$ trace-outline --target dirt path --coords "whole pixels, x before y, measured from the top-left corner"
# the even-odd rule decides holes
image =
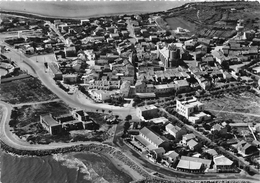
[[[226,111],[220,110],[206,109],[206,110],[220,113],[226,113],[233,114],[248,115],[249,116],[260,117],[260,115],[256,114],[246,113],[238,112]]]
[[[27,105],[31,105],[42,104],[48,103],[61,101],[61,99],[55,99],[51,100],[38,102],[32,102],[26,103],[16,104],[10,105],[13,107],[18,107]]]

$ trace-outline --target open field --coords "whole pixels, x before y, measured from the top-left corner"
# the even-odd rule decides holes
[[[41,83],[39,79],[31,77],[26,79],[18,80],[1,84],[0,91],[0,100],[1,100],[8,103],[15,104],[23,103],[36,102],[51,100],[59,98],[43,85]]]
[[[170,26],[174,29],[179,26],[190,30],[190,31],[194,30],[193,33],[198,34],[202,36],[209,37],[222,37],[226,38],[234,36],[237,33],[234,31],[237,23],[237,20],[242,19],[245,21],[245,30],[249,30],[253,29],[258,28],[260,24],[259,17],[260,10],[258,2],[250,2],[252,3],[244,2],[240,2],[235,4],[232,2],[222,2],[210,4],[212,2],[194,3],[190,3],[188,6],[176,8],[169,10],[170,14],[168,14],[166,20]],[[236,11],[231,10],[232,8]]]
[[[171,18],[166,18],[166,21],[171,28],[171,29],[176,30],[178,26],[179,27],[186,29],[187,29],[192,32],[195,31],[195,24],[191,23],[192,22],[187,21],[184,19],[180,17],[169,17]]]
[[[69,133],[53,136],[48,133],[40,124],[40,115],[48,114],[50,113],[54,116],[58,116],[66,114],[70,114],[73,109],[63,102],[61,101],[59,102],[53,102],[41,104],[27,105],[17,107],[16,106],[12,112],[11,117],[9,124],[13,129],[12,131],[20,138],[30,141],[34,143],[43,143],[60,142],[81,141],[92,140],[97,141],[101,141],[105,140],[109,137],[108,132],[111,127],[105,123],[101,124],[100,122],[100,129],[96,131],[85,130],[71,131]],[[100,113],[99,116],[103,116]]]
[[[236,95],[226,94],[225,97],[220,98],[212,99],[209,101],[202,101],[205,105],[205,110],[208,110],[214,114],[219,119],[231,119],[235,121],[236,122],[258,122],[260,118],[260,97],[255,96],[255,94],[248,92],[243,92],[243,93]]]

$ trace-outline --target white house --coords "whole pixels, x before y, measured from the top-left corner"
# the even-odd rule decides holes
[[[112,94],[108,91],[100,90],[92,90],[91,93],[94,98],[95,99],[101,101],[105,101],[110,99],[111,95]]]
[[[195,123],[196,123],[200,122],[204,120],[208,120],[212,118],[211,117],[210,115],[203,112],[204,110],[204,104],[203,104],[196,99],[195,97],[193,97],[186,99],[182,99],[176,100],[177,104],[176,105],[176,111],[181,115],[187,118],[190,122]]]
[[[176,137],[177,132],[181,130],[181,128],[177,126],[171,125],[173,124],[169,124],[167,125],[166,125],[165,129],[167,129],[165,130],[173,136]]]

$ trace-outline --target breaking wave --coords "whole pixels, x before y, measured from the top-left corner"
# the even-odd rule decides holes
[[[92,182],[99,183],[109,183],[109,182],[105,180],[105,179],[95,172],[96,171],[92,168],[92,164],[90,163],[85,163],[81,160],[77,158],[76,159],[73,155],[65,154],[55,154],[54,156],[53,154],[53,159],[57,161],[62,162],[62,165],[68,167],[66,168],[74,169],[83,174],[84,174],[84,179]]]

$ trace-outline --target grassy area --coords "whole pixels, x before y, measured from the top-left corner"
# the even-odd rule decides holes
[[[166,21],[171,28],[171,29],[175,30],[178,28],[176,27],[180,27],[186,29],[187,29],[192,32],[195,31],[195,24],[191,23],[192,22],[187,21],[180,17],[169,17],[171,18],[166,18]]]
[[[260,113],[260,97],[258,97],[254,94],[249,92],[244,92],[240,94],[226,94],[225,97],[212,99],[208,101],[203,101],[206,110],[217,110],[212,112],[217,118],[222,119],[232,119],[237,122],[258,122],[260,118],[248,115],[240,114],[238,113],[247,113],[259,115]],[[237,114],[225,113],[225,111],[232,112],[237,112]],[[219,112],[219,111],[223,111],[224,112]]]
[[[48,133],[42,126],[39,121],[40,121],[40,115],[52,113],[54,117],[55,116],[59,116],[65,114],[69,114],[72,109],[68,105],[61,101],[59,102],[53,102],[41,104],[29,105],[19,107],[15,107],[11,115],[11,119],[9,125],[13,128],[13,132],[19,137],[35,143],[46,144],[53,142],[59,142],[82,141],[86,141],[90,140],[97,141],[101,141],[106,140],[109,136],[109,130],[111,127],[104,122],[103,114],[97,114],[93,113],[90,115],[95,121],[99,123],[100,127],[97,131],[84,130],[74,131],[70,131],[69,133],[53,136]]]
[[[41,83],[39,79],[35,78],[31,77],[31,78],[13,81],[12,82],[2,83],[0,89],[0,100],[1,100],[8,103],[15,104],[23,103],[36,102],[44,101],[48,100],[57,99],[58,97],[54,94],[47,88],[43,85]]]

